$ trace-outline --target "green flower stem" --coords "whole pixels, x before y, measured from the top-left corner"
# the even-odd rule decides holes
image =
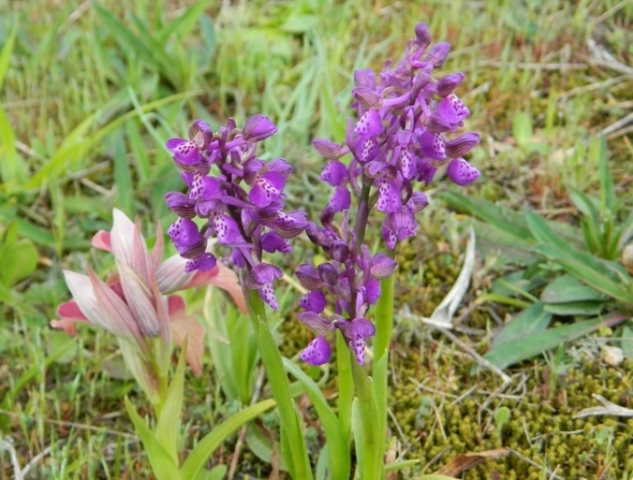
[[[354,397],[354,380],[352,374],[352,363],[355,363],[355,359],[352,359],[349,354],[349,349],[341,332],[337,329],[336,336],[336,341],[337,363],[338,371],[337,375],[338,389],[338,416],[346,439],[349,446],[351,429],[352,413],[352,404]]]
[[[313,478],[301,427],[301,423],[291,395],[290,384],[282,361],[282,357],[270,331],[263,303],[256,290],[246,291],[246,297],[249,302],[249,314],[257,336],[260,353],[271,389],[276,402],[281,419],[281,439],[282,449],[282,454],[292,476],[295,480],[309,480]]]
[[[374,355],[373,364],[373,377],[378,409],[378,415],[376,419],[376,429],[380,437],[386,443],[386,434],[388,395],[388,355],[391,339],[393,327],[394,292],[394,275],[392,275],[381,281],[381,294],[376,305],[375,319],[376,329],[376,333],[373,346]],[[393,257],[393,251],[389,252]]]
[[[356,400],[353,407],[358,410],[359,420],[353,422],[353,431],[356,444],[357,464],[361,480],[382,480],[384,476],[384,466],[383,462],[385,446],[384,435],[380,435],[380,428],[376,428],[376,420],[379,416],[379,409],[372,379],[367,374],[362,366],[357,363],[354,353],[349,351],[356,394]]]

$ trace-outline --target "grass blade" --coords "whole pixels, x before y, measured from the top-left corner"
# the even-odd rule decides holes
[[[209,0],[200,0],[192,5],[181,15],[177,18],[169,22],[157,35],[157,41],[164,46],[171,36],[175,34],[185,37],[194,27],[196,23],[204,12],[209,3]]]
[[[10,60],[13,50],[15,43],[17,32],[17,26],[14,27],[0,53],[0,90],[2,90],[4,79],[9,68]]]

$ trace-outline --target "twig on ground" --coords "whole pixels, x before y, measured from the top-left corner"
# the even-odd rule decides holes
[[[599,401],[604,406],[593,407],[587,408],[582,410],[573,416],[574,419],[584,418],[591,416],[608,416],[629,417],[633,417],[633,409],[622,407],[609,401],[600,395],[593,393],[592,397]]]

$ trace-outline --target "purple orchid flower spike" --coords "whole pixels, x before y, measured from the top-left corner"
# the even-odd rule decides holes
[[[469,185],[480,176],[480,172],[464,158],[480,141],[479,135],[471,131],[458,136],[456,132],[471,113],[456,93],[466,78],[462,72],[434,75],[445,62],[450,51],[450,45],[444,41],[431,46],[431,34],[426,24],[420,23],[415,28],[415,38],[408,43],[404,58],[398,63],[387,62],[379,75],[368,69],[355,71],[352,95],[355,100],[356,117],[349,118],[344,145],[324,139],[313,140],[313,146],[327,161],[320,178],[335,189],[320,216],[322,227],[311,224],[307,229],[308,238],[330,258],[319,265],[302,264],[297,271],[297,278],[308,291],[299,302],[304,311],[298,318],[318,335],[303,352],[301,358],[315,366],[329,361],[331,349],[325,336],[337,329],[341,331],[358,363],[363,364],[366,343],[375,333],[375,327],[368,318],[368,312],[380,297],[380,281],[393,274],[395,263],[391,255],[379,254],[372,257],[363,241],[368,218],[375,211],[382,213],[382,238],[387,249],[392,250],[401,242],[416,235],[418,227],[415,215],[429,204],[427,194],[416,190],[416,184],[427,186],[444,170],[448,179],[459,186]],[[326,300],[332,301],[335,314],[327,315]],[[352,156],[347,162],[342,158],[348,154]]]
[[[227,256],[237,268],[245,269],[248,286],[258,291],[262,300],[274,309],[278,308],[273,286],[274,281],[282,277],[281,270],[262,261],[263,252],[291,253],[291,246],[289,240],[301,234],[309,224],[303,212],[298,211],[288,212],[284,210],[286,182],[293,168],[283,157],[265,161],[256,156],[257,144],[275,134],[278,129],[269,118],[260,113],[248,119],[243,129],[239,129],[232,118],[214,134],[204,122],[197,121],[190,129],[190,140],[172,139],[167,142],[168,150],[172,151],[176,165],[181,171],[188,193],[170,192],[165,197],[168,206],[179,217],[169,228],[168,233],[179,254],[188,260],[185,268],[187,272],[211,270],[220,263],[212,253],[207,251],[213,237],[217,238],[219,244],[229,251]]]

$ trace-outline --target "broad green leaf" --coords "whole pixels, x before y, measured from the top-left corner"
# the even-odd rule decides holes
[[[544,219],[527,208],[525,210],[525,215],[528,226],[533,236],[538,242],[548,244],[555,245],[561,248],[567,248],[567,243],[552,230]]]
[[[546,304],[544,310],[555,315],[564,316],[574,316],[578,315],[589,316],[594,316],[599,314],[604,308],[604,302],[588,301],[579,301],[577,302]]]
[[[188,477],[181,476],[178,467],[170,455],[164,448],[144,421],[138,414],[134,406],[126,396],[125,403],[127,411],[143,444],[144,449],[147,456],[153,472],[157,480],[174,480],[196,478],[192,476]]]
[[[542,302],[550,304],[586,301],[603,301],[609,298],[607,296],[588,286],[572,275],[566,274],[558,277],[546,286],[542,292],[540,298]]]
[[[223,480],[229,468],[225,465],[219,465],[215,467],[206,475],[206,476],[204,480]]]
[[[532,291],[546,284],[547,280],[541,275],[534,275],[527,277],[525,270],[519,270],[503,276],[493,281],[491,292],[495,294],[506,296],[513,296],[520,295],[526,297]]]
[[[599,329],[603,326],[611,326],[608,320],[597,319],[575,322],[575,323],[561,327],[538,332],[522,338],[517,338],[503,343],[493,347],[489,352],[484,355],[484,358],[498,367],[503,369],[509,366],[531,358],[543,352],[557,347],[562,343],[571,341]]]
[[[340,422],[332,410],[318,385],[294,363],[284,357],[284,365],[287,371],[300,381],[318,415],[321,426],[323,427],[329,451],[330,465],[329,471],[332,480],[345,480],[349,478],[351,469],[349,445]]]
[[[183,480],[194,479],[208,459],[219,446],[231,435],[245,424],[254,419],[263,413],[275,406],[275,402],[272,398],[259,402],[233,415],[218,425],[196,445],[187,457],[182,466],[180,473]]]
[[[607,268],[605,262],[601,262],[589,254],[568,249],[564,250],[551,245],[540,245],[533,248],[534,251],[545,256],[551,260],[557,263],[569,273],[573,275],[586,284],[616,300],[617,300],[633,306],[633,282],[630,282],[626,285],[612,279],[614,272]]]
[[[261,460],[269,464],[272,463],[272,458],[274,453],[279,451],[279,445],[273,445],[273,441],[256,425],[251,423],[247,425],[246,438],[246,442],[250,451]],[[288,473],[288,468],[282,455],[278,455],[279,465],[279,469]]]
[[[495,337],[493,341],[493,350],[503,344],[529,337],[539,332],[546,330],[550,323],[552,318],[552,314],[544,310],[544,304],[541,302],[536,302],[509,321]]]

